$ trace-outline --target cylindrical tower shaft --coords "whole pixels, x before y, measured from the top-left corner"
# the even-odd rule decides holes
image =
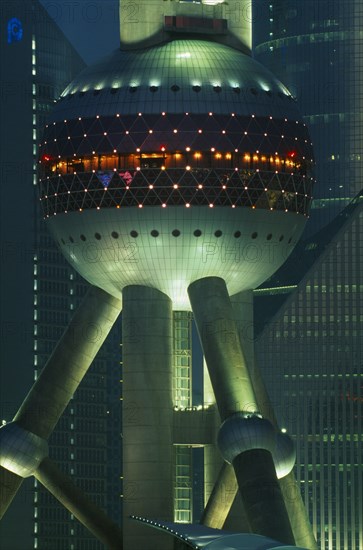
[[[232,466],[224,462],[220,470],[215,478],[213,489],[209,497],[200,521],[201,524],[215,529],[223,529],[238,489],[235,473]],[[240,517],[238,529],[242,532],[250,532],[250,527],[246,517],[243,524]],[[216,461],[212,455],[211,457],[214,461],[213,466]],[[219,450],[215,448],[215,453]]]
[[[188,289],[189,296],[205,355],[218,407],[223,420],[235,417],[235,413],[242,412],[252,413],[257,411],[256,399],[245,359],[242,353],[234,314],[225,283],[221,278],[209,277],[192,283]],[[295,543],[286,509],[278,482],[271,452],[263,448],[253,448],[235,454],[233,464],[240,492],[251,527],[253,532],[274,538],[288,544]]]
[[[210,40],[216,40],[249,53],[251,49],[251,31],[252,25],[251,0],[199,0],[188,2],[157,0],[134,0],[130,1],[120,0],[119,4],[120,20],[120,37],[122,49],[133,49],[142,48],[166,41],[180,33],[195,34],[207,34]],[[201,24],[201,20],[211,20],[210,25]]]
[[[173,521],[173,476],[172,413],[172,309],[170,299],[158,290],[141,286],[127,286],[123,292],[123,389],[124,393],[123,410],[123,466],[124,488],[124,543],[126,548],[148,548],[148,550],[170,550],[172,541],[155,533],[154,536],[127,519],[131,515],[157,518],[167,521]]]
[[[23,481],[21,477],[0,466],[0,521],[17,493]]]

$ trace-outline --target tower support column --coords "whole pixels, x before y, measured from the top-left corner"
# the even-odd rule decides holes
[[[173,460],[172,425],[173,414],[172,399],[172,305],[168,296],[155,289],[136,285],[126,287],[123,292],[123,318],[122,322],[123,350],[123,386],[124,390],[123,413],[123,453],[124,545],[128,549],[171,550],[172,540],[157,533],[153,535],[147,530],[128,520],[130,515],[155,518],[166,521],[173,521]]]
[[[110,331],[121,311],[121,302],[98,287],[91,287],[76,312],[42,371],[15,416],[14,421],[24,429],[32,432],[45,439],[49,437],[63,412],[79,385]]]
[[[271,423],[260,415],[246,360],[241,347],[233,310],[223,278],[209,277],[193,282],[188,289],[191,304],[201,341],[222,422],[218,437],[219,446],[225,459],[233,464],[240,492],[249,522],[254,533],[267,536],[288,544],[295,543],[286,509],[277,478],[272,454],[275,443],[275,432]]]
[[[43,443],[48,439],[62,414],[83,378],[121,311],[121,301],[97,287],[91,287],[82,302],[53,352],[15,416],[12,422],[0,429],[1,446],[0,463],[0,519],[5,513],[22,482],[22,478],[33,474],[39,458],[45,455]]]
[[[240,342],[243,349],[249,349],[248,365],[260,412],[266,418],[278,429],[278,424],[270,398],[268,393],[260,370],[254,356],[254,351],[255,341],[254,337],[253,302],[253,291],[245,291],[237,294],[231,297],[231,301],[239,331]],[[300,490],[296,482],[294,471],[293,470],[288,474],[279,478],[279,483],[287,510],[296,545],[311,550],[317,550],[317,544],[312,529],[301,495]]]

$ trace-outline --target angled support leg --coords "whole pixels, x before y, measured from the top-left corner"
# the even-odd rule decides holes
[[[52,354],[13,420],[23,428],[45,439],[49,437],[63,412],[79,385],[121,311],[121,301],[111,296],[97,287],[91,287],[75,314]]]
[[[288,514],[296,545],[311,550],[317,550],[317,545],[309,519],[302,499],[301,494],[296,482],[294,471],[292,469],[291,472],[279,478],[279,483]],[[253,322],[253,298],[252,291],[238,293],[230,298],[235,315],[235,319],[239,327],[239,337],[242,349],[250,344],[254,347]],[[280,429],[274,412],[273,407],[260,370],[254,356],[249,366],[251,380],[256,396],[259,409],[264,418],[266,418],[272,423],[276,430]]]
[[[22,483],[23,478],[13,473],[0,465],[0,521],[3,516],[7,510],[18,491]],[[1,452],[1,446],[0,448],[0,454]]]
[[[317,550],[317,544],[296,481],[294,471],[279,479],[280,486],[294,536],[297,545],[312,550]],[[201,524],[214,528],[222,528],[238,491],[238,486],[233,467],[225,463],[220,472],[201,519]],[[246,292],[231,297],[231,301],[235,314],[235,319],[238,325],[240,342],[242,350],[246,345],[246,337],[251,339],[253,346],[253,335],[251,331],[253,314],[252,296],[248,297]],[[277,429],[278,427],[270,399],[259,369],[254,359],[249,369],[252,383],[256,396],[259,410]],[[250,310],[247,314],[248,322],[245,318],[246,308]],[[229,490],[225,491],[227,485]]]
[[[122,533],[121,529],[105,515],[103,511],[101,510],[88,499],[83,492],[78,489],[70,477],[60,471],[54,462],[46,457],[41,463],[33,476],[47,488],[49,492],[83,524],[100,541],[108,548],[114,550],[122,550],[123,546]]]
[[[211,494],[206,505],[200,520],[200,524],[216,529],[222,529],[229,513],[238,489],[235,473],[233,467],[225,462],[224,461],[216,480]],[[250,530],[249,526],[243,526],[241,530],[247,532]],[[228,492],[226,489],[228,486]]]
[[[79,385],[121,311],[121,301],[95,287],[91,287],[63,335],[50,358],[12,421],[0,429],[0,482],[1,516],[5,513],[21,484],[23,478],[37,474],[39,467],[39,475],[45,475],[43,464],[47,464],[48,447],[47,440],[63,412]]]
[[[225,283],[221,278],[209,277],[192,283],[188,289],[191,304],[205,356],[219,411],[223,422],[218,435],[218,443],[225,460],[233,464],[240,492],[251,527],[253,532],[270,537],[293,546],[295,542],[287,512],[277,478],[272,454],[275,443],[275,430],[271,423],[262,417],[258,409],[257,402],[244,355],[241,348],[234,314]]]

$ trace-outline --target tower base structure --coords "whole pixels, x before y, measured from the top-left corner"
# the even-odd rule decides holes
[[[221,418],[223,422],[218,435],[220,449],[225,460],[233,464],[239,489],[252,532],[280,540],[287,544],[296,544],[276,473],[279,467],[276,450],[277,436],[271,423],[260,414],[246,359],[241,348],[233,308],[229,298],[225,282],[218,277],[209,277],[192,283],[188,289],[190,299]]]
[[[157,526],[172,525],[174,492],[173,405],[173,316],[171,299],[155,288],[131,284],[123,289],[123,331],[124,397],[123,419],[124,529],[123,534],[77,490],[47,457],[45,442],[92,360],[119,312],[120,302],[99,289],[92,289],[15,418],[13,431],[10,427],[1,430],[4,437],[15,432],[13,438],[25,437],[30,455],[33,448],[43,450],[38,462],[33,459],[25,464],[14,454],[14,461],[20,464],[26,474],[5,470],[7,462],[2,463],[2,473],[7,473],[9,478],[33,475],[49,489],[82,523],[111,548],[125,547],[129,550],[172,550],[173,540],[157,533],[152,535],[130,520],[130,516],[141,518],[158,517]],[[287,507],[286,483],[279,484],[277,477],[286,476],[293,466],[285,468],[292,459],[279,449],[280,434],[276,432],[276,420],[266,414],[266,405],[260,405],[264,397],[263,385],[255,371],[251,377],[251,352],[239,336],[235,299],[231,304],[224,280],[217,277],[209,277],[192,282],[188,290],[222,423],[218,435],[219,448],[226,463],[218,479],[204,518],[212,527],[217,521],[221,527],[233,501],[225,502],[223,510],[216,510],[215,499],[227,475],[231,488],[236,480],[247,520],[240,518],[240,531],[250,530],[258,536],[270,539],[276,548],[294,548],[296,525],[304,525],[305,519],[301,513],[295,523],[291,523]],[[92,325],[102,329],[91,338],[85,328]],[[53,374],[55,381],[56,408],[51,396]],[[39,416],[40,405],[43,411],[49,409],[50,415]],[[7,496],[5,507],[10,501],[12,494]],[[83,338],[74,338],[76,332]],[[46,393],[39,390],[46,386]],[[309,549],[316,548],[309,542]],[[289,449],[285,442],[283,449]]]
[[[253,295],[252,291],[244,291],[230,297],[235,316],[240,344],[246,358],[252,383],[256,396],[258,407],[263,417],[268,419],[278,431],[278,423],[259,368],[255,360],[254,347]],[[204,525],[212,528],[233,530],[238,529],[244,532],[250,531],[248,523],[244,518],[244,523],[240,523],[241,510],[236,510],[236,498],[238,499],[238,486],[233,466],[225,462],[215,480],[213,491],[206,500],[206,506],[200,522]],[[279,475],[279,483],[283,496],[296,544],[309,550],[317,550],[317,544],[295,477],[294,471],[288,472],[284,465],[281,473],[285,472],[285,475]],[[212,463],[216,463],[215,456]]]
[[[91,287],[48,361],[12,421],[0,429],[0,520],[6,511],[21,485],[24,478],[33,475],[88,529],[102,542],[110,548],[122,548],[122,536],[120,528],[108,519],[103,512],[75,487],[71,479],[60,471],[48,457],[48,448],[47,441],[64,410],[70,401],[121,311],[121,302],[99,288]]]
[[[169,298],[158,290],[138,285],[125,287],[123,294],[124,428],[124,525],[126,546],[132,548],[169,549],[171,540],[155,532],[154,538],[125,518],[133,517],[146,518],[157,517],[160,524],[169,524],[173,519],[173,489],[174,469],[172,418],[172,304]],[[232,466],[223,467],[237,481],[247,519],[242,517],[239,525],[241,532],[249,529],[254,533],[291,545],[296,543],[276,472],[286,474],[286,458],[276,451],[279,435],[270,421],[261,417],[258,404],[263,398],[251,383],[251,347],[240,339],[240,327],[236,321],[238,300],[230,301],[224,280],[214,277],[209,277],[191,284],[189,294],[211,376],[215,395],[223,423],[219,433],[220,449]],[[242,436],[255,440],[250,446],[230,448],[229,432],[225,438],[226,426],[232,421],[235,425],[233,431],[242,429]],[[232,504],[228,502],[222,515],[212,505],[204,516],[213,524],[217,517],[221,528]]]
[[[137,514],[152,515],[166,521],[173,521],[173,449],[172,428],[173,424],[172,387],[172,301],[163,293],[153,288],[135,285],[126,287],[123,292],[123,316],[122,321],[123,343],[123,482],[124,544],[126,549],[172,550],[172,540],[157,533],[141,528],[134,522],[129,521],[129,516]]]

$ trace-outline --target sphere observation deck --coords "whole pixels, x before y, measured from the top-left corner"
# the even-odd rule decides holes
[[[185,289],[191,281],[203,276],[216,275],[224,277],[231,293],[257,286],[277,269],[286,258],[302,232],[311,199],[313,153],[308,132],[287,89],[268,71],[250,57],[229,47],[208,41],[180,39],[139,51],[116,51],[101,62],[83,71],[66,89],[57,103],[46,128],[40,148],[40,196],[44,214],[55,237],[67,258],[87,280],[118,296],[126,284],[148,284],[166,292],[181,307],[189,307]]]

